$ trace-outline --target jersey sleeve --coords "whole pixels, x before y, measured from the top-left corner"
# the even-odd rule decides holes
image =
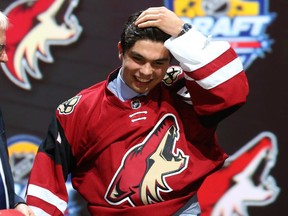
[[[50,124],[47,135],[45,139],[40,146],[35,158],[28,182],[26,194],[26,199],[27,203],[35,213],[35,215],[63,215],[67,207],[68,200],[68,196],[65,182],[71,169],[73,162],[73,158],[70,146],[66,139],[62,127],[55,116]]]
[[[242,62],[228,42],[224,41],[217,41],[205,36],[194,27],[192,29],[180,37],[168,39],[165,43],[165,45],[180,64],[181,67],[184,71],[185,83],[195,110],[198,115],[204,118],[214,116],[214,119],[222,119],[236,110],[246,102],[249,90],[249,86]]]

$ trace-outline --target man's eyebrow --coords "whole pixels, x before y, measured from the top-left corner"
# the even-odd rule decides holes
[[[137,52],[133,51],[131,51],[131,55],[142,59],[146,59],[146,58]],[[163,58],[152,60],[153,61],[170,61],[170,56],[168,57]]]
[[[138,53],[139,52],[131,51],[131,55],[145,59],[145,57]]]

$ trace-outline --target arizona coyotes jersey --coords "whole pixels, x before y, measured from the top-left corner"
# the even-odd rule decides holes
[[[30,176],[27,192],[27,202],[34,210],[42,215],[63,215],[67,206],[68,198],[65,185],[67,175],[71,173],[73,187],[81,194],[88,204],[88,209],[91,215],[131,215],[144,216],[156,214],[166,216],[173,215],[187,203],[196,193],[206,176],[220,168],[227,156],[222,150],[218,144],[215,132],[218,124],[221,120],[239,108],[246,100],[248,89],[247,81],[244,71],[238,67],[231,67],[231,64],[240,64],[235,52],[230,47],[215,57],[211,57],[210,61],[192,71],[184,72],[179,66],[172,66],[168,71],[163,81],[145,96],[136,97],[123,102],[116,97],[107,87],[109,82],[116,79],[119,69],[112,72],[106,80],[80,92],[76,95],[58,106],[55,117],[50,125],[47,137],[42,143],[36,156]],[[238,68],[236,74],[233,70],[231,75],[227,75],[224,82],[220,82],[216,74],[224,68],[228,69]],[[216,83],[207,82],[212,76]],[[180,65],[187,69],[189,65]],[[177,57],[177,52],[172,54]]]

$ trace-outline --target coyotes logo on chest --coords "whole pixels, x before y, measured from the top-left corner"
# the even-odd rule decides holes
[[[118,205],[126,201],[127,201],[133,206],[150,204],[164,201],[161,196],[162,193],[167,193],[173,190],[167,183],[166,179],[182,172],[187,166],[189,156],[185,155],[182,150],[176,148],[176,144],[179,138],[179,129],[175,116],[168,114],[161,118],[156,125],[144,140],[143,142],[135,146],[126,153],[123,158],[120,166],[110,183],[105,196],[107,202],[113,205]]]

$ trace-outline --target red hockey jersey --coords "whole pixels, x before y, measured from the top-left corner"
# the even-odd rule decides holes
[[[91,215],[132,215],[143,216],[152,215],[157,212],[157,215],[172,215],[187,203],[196,193],[205,177],[219,168],[227,157],[218,144],[215,133],[218,123],[245,103],[248,91],[248,85],[241,63],[233,49],[225,42],[206,44],[200,49],[212,54],[206,54],[201,51],[197,52],[198,59],[193,58],[193,62],[181,54],[179,40],[171,40],[165,44],[186,72],[177,66],[171,66],[162,82],[145,96],[138,97],[122,102],[107,87],[108,83],[117,77],[119,69],[112,72],[106,80],[82,91],[77,95],[61,104],[57,109],[55,118],[51,123],[48,134],[39,149],[30,177],[27,192],[27,203],[36,211],[44,215],[63,215],[67,206],[68,198],[65,186],[67,175],[71,173],[73,186],[83,197],[88,203],[88,209]],[[183,40],[191,34],[199,34],[189,31]]]

